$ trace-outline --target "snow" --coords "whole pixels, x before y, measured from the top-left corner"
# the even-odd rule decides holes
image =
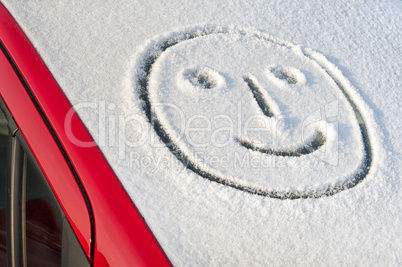
[[[401,212],[401,186],[399,178],[402,169],[401,102],[402,5],[400,1],[268,1],[206,1],[201,4],[175,1],[92,1],[90,5],[79,1],[18,1],[4,0],[4,4],[18,21],[73,104],[94,103],[97,109],[79,109],[78,113],[90,131],[172,262],[175,266],[266,265],[318,266],[327,265],[380,265],[397,266],[402,263]],[[313,140],[321,132],[326,141],[318,149],[301,156],[281,156],[260,151],[294,151]],[[362,173],[370,151],[370,171],[359,184],[350,186],[356,174]],[[315,196],[320,198],[285,199],[291,196]],[[242,146],[240,141],[251,143],[253,149]],[[100,129],[108,129],[105,137]]]
[[[146,91],[147,97],[143,100],[148,103],[154,117],[164,130],[159,135],[170,136],[176,149],[180,150],[196,169],[208,173],[205,178],[243,186],[255,191],[278,191],[282,192],[303,191],[322,191],[321,187],[335,186],[350,178],[350,172],[356,172],[363,160],[363,146],[357,122],[352,110],[335,83],[317,63],[304,55],[292,54],[293,45],[287,42],[287,47],[282,46],[284,42],[259,33],[218,27],[203,26],[195,29],[187,29],[169,34],[170,37],[156,38],[139,58],[138,63],[134,64],[139,71],[133,75],[139,79],[148,79],[148,88],[142,88],[141,84],[137,83],[137,92]],[[326,140],[324,147],[311,155],[299,157],[279,157],[257,151],[253,152],[237,143],[236,140],[253,144],[261,150],[268,151],[291,151],[309,144],[318,131],[322,133]],[[208,66],[208,71],[203,67],[204,73],[209,74],[216,85],[209,88],[198,85],[194,86],[193,77],[188,77],[178,83],[174,78],[190,67],[187,65]],[[323,100],[335,101],[340,110],[348,114],[332,114],[340,117],[334,125],[321,118],[320,109],[328,106]],[[336,168],[330,165],[321,168],[311,167],[300,173],[300,169],[306,166],[318,166],[323,160],[322,153],[337,152],[338,148],[344,152],[337,156]],[[266,65],[273,62],[286,66],[291,64],[300,68],[275,67],[273,77],[266,75]],[[284,166],[273,173],[267,174],[267,168],[273,160],[280,160]],[[152,55],[158,55],[148,76],[143,70]],[[162,52],[154,48],[173,40],[175,44]],[[336,137],[338,124],[340,135],[356,130],[356,135]],[[300,69],[309,74],[309,83],[306,84],[305,77]],[[196,36],[190,39],[180,38],[191,34],[196,32]],[[255,164],[248,164],[252,160],[260,162],[260,168]],[[224,165],[220,163],[223,158],[231,163]],[[226,87],[222,89],[223,79],[227,80]],[[257,96],[252,94],[253,89],[258,91]],[[264,112],[266,105],[270,112]],[[162,103],[169,103],[168,108]],[[178,43],[175,38],[182,39]],[[138,97],[141,102],[141,92]],[[317,99],[318,92],[321,99]]]

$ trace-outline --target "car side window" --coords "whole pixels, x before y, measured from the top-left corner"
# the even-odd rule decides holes
[[[39,174],[25,154],[24,166],[25,192],[25,212],[26,256],[28,266],[41,266],[45,264],[45,266],[60,266],[61,262],[62,228],[62,217],[59,213],[61,212],[51,194],[42,182]]]
[[[86,256],[74,232],[52,190],[19,129],[9,114],[7,118],[0,108],[0,266],[90,266],[90,262]],[[4,103],[0,97],[1,107],[7,112]]]
[[[0,263],[4,263],[6,265],[7,258],[6,249],[6,171],[7,153],[8,133],[7,120],[4,114],[0,108]]]

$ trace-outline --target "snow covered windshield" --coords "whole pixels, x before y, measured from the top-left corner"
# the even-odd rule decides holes
[[[2,1],[23,28],[87,127],[169,258],[174,265],[220,266],[277,265],[377,265],[384,262],[393,266],[401,262],[401,194],[399,178],[402,166],[401,157],[401,44],[401,1],[378,1],[367,3],[363,1],[210,1],[199,3],[172,1],[93,1],[89,4],[78,1],[7,1]]]

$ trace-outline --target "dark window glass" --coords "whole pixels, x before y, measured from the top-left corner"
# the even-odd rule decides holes
[[[43,267],[50,266],[61,266],[62,224],[63,215],[56,200],[41,173],[34,166],[25,153],[24,166],[17,166],[17,168],[24,168],[24,180],[25,184],[23,198],[21,203],[25,204],[22,209],[23,213],[23,228],[26,228],[22,232],[26,234],[25,243],[24,245],[26,253],[27,266],[39,266]],[[6,208],[7,187],[6,180],[7,152],[9,132],[7,124],[7,120],[2,111],[0,109],[0,267],[7,266],[7,254],[6,247],[7,237],[6,232],[7,224],[6,217],[7,213]]]
[[[26,229],[26,242],[27,260],[28,266],[61,266],[62,222],[62,216],[58,204],[43,179],[38,172],[33,166],[29,160],[25,160],[26,164],[25,168],[26,172],[25,177],[26,181],[25,188],[25,211],[26,209],[25,217],[26,221],[25,225]]]
[[[53,266],[89,267],[90,263],[56,198],[47,181],[24,139],[22,133],[18,129],[12,118],[9,123],[0,109],[0,267],[7,266],[7,252],[6,248],[7,242],[20,253],[9,254],[10,258],[25,266],[38,266],[42,267]],[[9,193],[9,199],[16,199],[17,202],[10,201],[7,203],[7,177],[10,183],[13,194]],[[15,137],[11,138],[8,123],[16,133]],[[14,172],[10,171],[8,178],[6,169],[14,165]],[[13,236],[6,232],[7,228],[16,230]],[[12,142],[15,146],[13,150],[7,148]],[[11,186],[16,181],[20,181],[19,186]],[[18,161],[10,159],[19,155]],[[11,203],[18,203],[14,207]],[[11,173],[16,174],[11,177]],[[9,219],[9,225],[6,224]]]
[[[6,254],[6,161],[7,155],[8,133],[7,121],[2,111],[0,109],[0,266],[6,266],[7,255]]]

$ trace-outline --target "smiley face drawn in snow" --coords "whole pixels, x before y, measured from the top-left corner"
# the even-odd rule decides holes
[[[320,54],[258,32],[232,28],[204,27],[181,32],[154,40],[140,54],[140,59],[137,63],[136,83],[138,95],[143,104],[143,111],[159,137],[169,149],[188,169],[202,177],[247,192],[280,199],[314,198],[332,195],[355,186],[367,176],[372,162],[370,139],[361,111],[348,93],[353,89],[339,71]]]

